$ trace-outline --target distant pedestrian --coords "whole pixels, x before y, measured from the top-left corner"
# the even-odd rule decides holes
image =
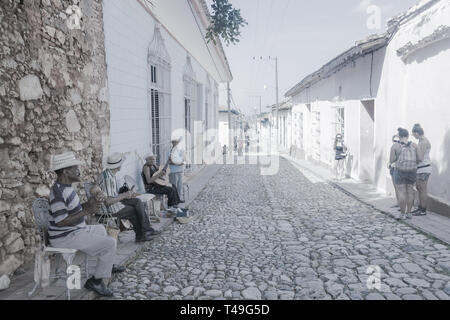
[[[398,218],[402,220],[407,218],[411,220],[411,211],[414,201],[414,191],[413,187],[416,182],[417,165],[419,157],[417,145],[408,140],[409,136],[408,130],[399,127],[398,134],[400,139],[401,149],[396,160],[393,165],[394,169],[393,177],[398,193],[399,202],[401,214]]]
[[[226,145],[223,145],[222,151],[223,157],[223,163],[226,164],[226,157],[228,150],[228,149]]]
[[[398,192],[395,184],[394,181],[393,174],[394,176],[394,165],[393,165],[398,158],[399,155],[401,150],[401,145],[399,142],[399,138],[398,134],[395,134],[392,138],[392,145],[390,151],[389,163],[388,166],[393,184],[395,192],[396,198],[396,205],[392,207],[396,208],[395,207],[399,208],[399,201]]]
[[[342,134],[338,133],[335,138],[334,145],[333,150],[334,148],[335,154],[335,170],[334,168],[335,177],[338,181],[344,178],[344,163],[347,156],[347,147],[345,146]]]
[[[430,156],[431,144],[428,139],[424,135],[424,131],[420,124],[415,124],[412,130],[412,133],[415,138],[418,139],[418,152],[419,156],[422,161],[418,164],[417,169],[417,176],[416,187],[418,192],[419,200],[419,205],[417,209],[412,212],[413,215],[420,216],[427,214],[427,202],[428,198],[427,189],[427,183],[432,171],[431,162]]]

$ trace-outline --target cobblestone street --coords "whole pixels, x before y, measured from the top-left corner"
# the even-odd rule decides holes
[[[173,224],[151,243],[150,247],[110,284],[116,298],[125,299],[353,299],[450,299],[450,248],[439,241],[417,231],[409,226],[373,209],[326,183],[312,183],[287,160],[281,159],[279,174],[272,176],[261,176],[257,165],[226,165],[220,169],[190,206],[190,211],[197,217],[189,224]],[[381,288],[368,289],[366,272],[370,265],[380,266],[381,270]]]

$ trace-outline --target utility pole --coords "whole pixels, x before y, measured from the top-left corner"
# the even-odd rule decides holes
[[[227,83],[227,97],[228,115],[228,149],[230,152],[230,154],[232,149],[231,146],[232,141],[231,134],[231,113],[230,106],[231,102],[230,93],[230,86],[228,81]]]
[[[278,80],[278,58],[276,57],[273,58],[269,56],[269,60],[275,60],[275,72],[276,92],[276,119],[275,128],[276,144],[278,144],[278,130],[279,126],[278,121],[279,99]],[[260,56],[260,60],[263,60],[263,58],[264,57]],[[273,110],[271,108],[271,115],[273,114]],[[253,60],[255,60],[255,57],[253,57]]]
[[[275,68],[276,86],[276,118],[277,116],[276,122],[276,126],[277,144],[278,144],[279,125],[278,113],[279,111],[279,102],[278,83],[278,59],[279,58],[275,57]]]
[[[262,118],[262,109],[261,111],[262,105],[261,96],[259,96],[259,126],[258,143],[258,154],[259,152],[259,147],[261,143],[262,126],[261,122]]]

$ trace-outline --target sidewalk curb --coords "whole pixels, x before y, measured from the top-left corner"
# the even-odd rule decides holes
[[[384,214],[390,217],[400,223],[406,224],[421,233],[436,240],[442,244],[450,246],[450,243],[444,240],[430,232],[423,229],[417,226],[406,220],[397,220],[394,214],[378,208],[371,204],[363,200],[359,197],[345,188],[339,185],[331,180],[320,175],[306,167],[296,161],[296,159],[286,155],[280,155],[284,158],[289,161],[295,162],[298,166],[319,178],[323,180],[328,184],[344,193],[345,194],[366,205],[376,211]]]
[[[339,190],[345,194],[366,205],[376,211],[384,214],[390,217],[400,223],[406,224],[407,225],[418,231],[423,234],[428,236],[441,243],[448,246],[450,243],[444,240],[430,232],[423,229],[417,226],[406,220],[397,220],[395,215],[391,213],[378,208],[371,204],[363,200],[343,187],[338,185],[335,183],[327,179],[327,183]]]

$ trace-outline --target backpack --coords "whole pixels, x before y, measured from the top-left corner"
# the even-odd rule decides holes
[[[396,167],[399,171],[406,172],[415,172],[417,169],[417,164],[416,151],[414,147],[411,143],[411,142],[406,143],[408,144],[402,144],[401,150],[397,160],[396,163]]]

